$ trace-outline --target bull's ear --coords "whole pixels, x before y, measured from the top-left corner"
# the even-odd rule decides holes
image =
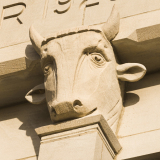
[[[45,101],[45,89],[44,84],[41,84],[36,86],[28,92],[25,97],[29,102],[35,104],[39,104]]]
[[[117,73],[118,79],[123,80],[121,81],[126,81],[133,82],[137,81],[144,77],[145,73],[146,73],[146,69],[144,65],[136,63],[124,63],[126,64],[118,65],[117,68]]]
[[[116,5],[114,5],[110,16],[107,21],[102,27],[102,29],[106,37],[109,41],[113,40],[118,33],[119,32],[120,18],[119,12],[118,12],[116,7],[114,6]]]

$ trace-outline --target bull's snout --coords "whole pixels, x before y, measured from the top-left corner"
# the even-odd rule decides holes
[[[53,121],[55,122],[71,119],[73,119],[85,116],[87,114],[88,114],[87,108],[84,106],[80,100],[76,100],[72,102],[65,102],[57,103],[56,101],[52,107],[51,116]]]

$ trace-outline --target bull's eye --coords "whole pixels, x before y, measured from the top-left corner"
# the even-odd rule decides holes
[[[50,64],[49,64],[45,66],[44,69],[44,75],[48,75],[52,69],[52,65]]]
[[[44,69],[45,72],[48,72],[49,70],[49,66],[46,66]]]
[[[104,57],[99,53],[91,53],[90,56],[91,56],[91,60],[98,65],[102,65],[105,64],[106,61]]]

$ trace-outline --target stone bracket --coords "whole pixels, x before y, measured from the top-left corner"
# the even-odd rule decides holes
[[[116,154],[121,150],[121,146],[117,138],[111,129],[102,115],[92,115],[90,116],[81,118],[64,122],[57,124],[53,124],[46,126],[41,127],[36,129],[36,134],[37,132],[38,136],[42,138],[42,137],[59,133],[67,131],[84,127],[89,126],[96,124],[98,124],[98,125],[102,132],[105,138],[115,154]]]

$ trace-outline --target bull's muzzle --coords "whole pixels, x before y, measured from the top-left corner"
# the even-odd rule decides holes
[[[56,103],[52,106],[51,115],[53,121],[56,122],[63,121],[65,120],[78,118],[82,117],[90,113],[90,111],[88,111],[87,107],[84,106],[81,102],[82,101],[76,100],[73,102],[66,102]]]

